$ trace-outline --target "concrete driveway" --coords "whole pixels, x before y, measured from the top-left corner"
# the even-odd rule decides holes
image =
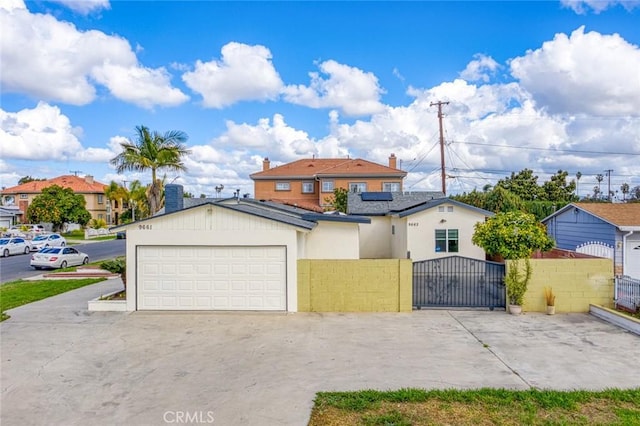
[[[79,425],[153,425],[191,423],[230,425],[306,425],[316,391],[407,388],[512,388],[594,389],[640,387],[640,338],[585,314],[508,316],[505,312],[424,310],[406,314],[115,313],[87,312],[86,301],[120,286],[119,280],[111,280],[12,310],[12,319],[1,323],[1,424],[6,425],[52,424]]]

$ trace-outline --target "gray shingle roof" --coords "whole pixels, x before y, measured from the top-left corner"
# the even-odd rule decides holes
[[[374,216],[403,211],[420,205],[432,200],[437,199],[444,198],[444,193],[437,191],[429,191],[425,192],[392,192],[393,201],[362,201],[361,193],[348,193],[348,205],[347,210],[348,214]]]

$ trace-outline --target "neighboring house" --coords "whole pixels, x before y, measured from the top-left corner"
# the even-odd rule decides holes
[[[20,222],[20,219],[24,212],[20,210],[17,206],[13,205],[7,206],[0,205],[0,228],[9,228],[14,225]]]
[[[330,214],[323,214],[285,205],[241,198],[214,200],[190,199],[187,203],[192,206],[185,208],[182,185],[165,185],[165,213],[113,228],[127,230],[127,310],[220,310],[297,311],[297,259],[360,259],[359,224],[369,223],[367,218]]]
[[[360,227],[360,244],[361,258],[410,258],[414,261],[428,260],[455,255],[481,260],[485,260],[486,255],[483,249],[473,244],[471,240],[474,232],[474,225],[495,214],[464,203],[447,198],[440,192],[426,192],[422,193],[372,193],[348,194],[348,214],[364,216],[371,218],[371,225]]]
[[[557,248],[610,258],[614,260],[614,274],[619,275],[626,275],[636,278],[640,278],[640,203],[571,203],[541,221],[547,226],[547,234],[555,239]]]
[[[102,219],[108,222],[110,216],[111,210],[110,204],[104,193],[106,185],[94,180],[93,176],[88,175],[84,177],[80,177],[73,175],[64,175],[58,177],[42,181],[33,181],[12,187],[3,189],[0,191],[4,205],[16,205],[21,211],[26,213],[28,207],[32,202],[34,198],[41,194],[43,189],[53,185],[57,185],[63,188],[68,188],[73,189],[74,193],[82,195],[86,202],[85,208],[90,212],[92,219]]]
[[[331,205],[330,201],[333,197],[334,189],[341,188],[347,189],[351,192],[399,192],[403,190],[403,180],[407,173],[397,168],[397,159],[395,155],[391,154],[388,167],[362,159],[326,159],[316,158],[299,160],[276,167],[271,168],[269,159],[265,158],[263,162],[263,171],[249,175],[254,182],[254,199],[273,201],[318,211],[322,211]]]

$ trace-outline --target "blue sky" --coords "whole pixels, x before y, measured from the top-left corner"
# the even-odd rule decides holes
[[[216,185],[224,184],[228,196],[239,187],[244,194],[254,192],[249,174],[261,170],[262,158],[269,157],[273,166],[307,157],[359,157],[386,164],[389,154],[395,153],[408,173],[405,190],[432,190],[440,188],[437,109],[430,102],[444,101],[448,193],[479,189],[523,168],[533,169],[543,182],[557,169],[583,173],[579,185],[582,196],[592,192],[596,175],[612,168],[611,187],[618,190],[621,183],[640,185],[640,2],[636,1],[357,2],[69,1],[35,1],[7,0],[0,3],[0,155],[0,186],[14,186],[23,175],[48,178],[70,173],[91,174],[100,181],[150,181],[150,173],[118,175],[107,162],[119,152],[119,143],[134,136],[135,127],[141,124],[158,131],[181,130],[189,134],[187,173],[167,173],[167,181],[181,182],[190,193],[212,196]]]

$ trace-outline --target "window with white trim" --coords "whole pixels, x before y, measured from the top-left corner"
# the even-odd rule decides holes
[[[349,191],[355,193],[367,192],[367,184],[362,182],[355,182],[353,183],[349,183]]]
[[[289,191],[290,189],[290,183],[288,182],[276,182],[275,186],[275,190],[278,191]]]
[[[383,192],[400,192],[400,183],[396,182],[387,182],[383,183]]]
[[[98,194],[97,197],[97,203],[99,204],[103,204],[104,202],[104,195],[102,194]]]
[[[330,180],[325,180],[323,181],[322,182],[322,192],[333,192],[334,190],[334,181]]]
[[[314,183],[312,182],[303,182],[302,185],[302,193],[308,194],[310,193],[314,193]]]
[[[459,250],[459,236],[458,229],[435,229],[435,252],[450,252],[457,253]]]

